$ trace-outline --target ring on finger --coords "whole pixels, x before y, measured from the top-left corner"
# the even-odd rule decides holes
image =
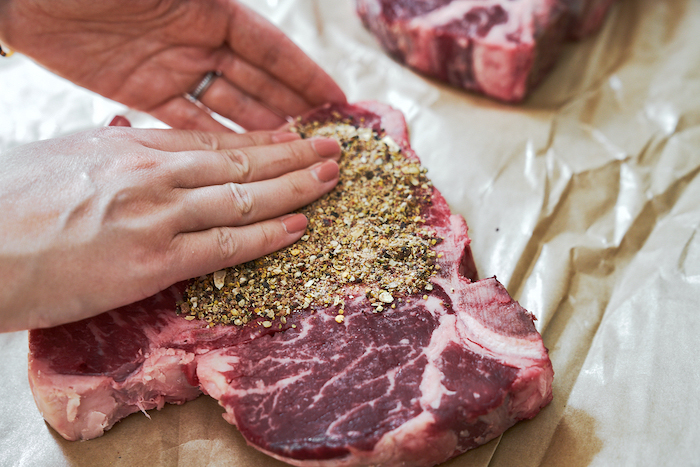
[[[206,92],[216,79],[222,75],[221,71],[209,71],[191,93],[186,93],[185,95],[191,102],[199,101],[199,98]]]

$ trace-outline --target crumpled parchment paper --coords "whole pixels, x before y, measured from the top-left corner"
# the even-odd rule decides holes
[[[374,99],[389,103],[406,113],[414,148],[453,210],[466,218],[473,240],[472,247],[481,277],[496,275],[520,303],[534,313],[555,367],[554,401],[533,420],[519,423],[500,438],[448,462],[446,466],[581,466],[700,465],[700,364],[696,363],[700,340],[700,3],[696,0],[618,0],[599,34],[578,43],[569,44],[554,71],[523,105],[512,107],[454,89],[413,73],[386,56],[355,16],[352,0],[244,0],[278,25],[339,82],[351,101]],[[44,423],[29,393],[26,371],[27,333],[0,334],[3,376],[0,382],[0,466],[90,465],[143,466],[265,466],[282,465],[248,447],[235,429],[223,420],[217,403],[204,395],[191,403],[127,417],[104,436],[88,442],[66,442]],[[19,55],[0,61],[0,150],[105,124],[117,113],[125,114],[138,126],[164,126],[156,121],[79,88],[47,72]]]

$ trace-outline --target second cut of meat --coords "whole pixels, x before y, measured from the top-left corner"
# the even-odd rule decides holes
[[[399,61],[420,72],[465,89],[478,92],[505,102],[520,102],[554,64],[567,38],[577,39],[591,33],[599,27],[614,0],[356,0],[357,11],[366,27],[375,35],[385,50]]]
[[[29,380],[37,404],[47,422],[68,440],[91,439],[101,435],[123,417],[136,412],[187,402],[203,392],[220,401],[226,420],[235,425],[252,447],[290,464],[304,467],[397,466],[430,467],[493,439],[520,420],[532,418],[552,400],[553,367],[532,315],[517,303],[495,278],[477,280],[466,224],[462,217],[451,212],[443,196],[432,186],[410,145],[403,114],[375,101],[349,105],[326,106],[311,113],[295,127],[305,138],[332,133],[342,142],[341,180],[335,191],[305,208],[310,226],[301,242],[247,264],[227,269],[223,280],[217,273],[175,285],[149,299],[75,323],[30,332]]]

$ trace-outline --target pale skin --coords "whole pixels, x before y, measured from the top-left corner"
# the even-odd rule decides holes
[[[300,140],[296,134],[271,130],[283,124],[285,115],[296,115],[324,102],[343,102],[345,97],[333,80],[277,29],[233,0],[169,1],[0,0],[0,44],[29,56],[55,72],[87,88],[155,116],[174,127],[194,130],[150,130],[126,128],[105,128],[27,145],[0,154],[0,211],[4,216],[0,231],[0,332],[45,327],[82,319],[148,297],[174,283],[259,257],[295,242],[303,235],[308,220],[301,214],[289,214],[331,190],[337,182],[340,147],[333,139]],[[184,98],[210,69],[224,73],[200,99],[208,107],[254,132],[243,134],[228,133],[207,111]]]

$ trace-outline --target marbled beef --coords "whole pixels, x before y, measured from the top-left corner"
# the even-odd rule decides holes
[[[566,38],[582,38],[599,27],[614,0],[356,0],[357,11],[366,27],[375,35],[384,49],[401,62],[420,72],[465,89],[475,91],[506,102],[518,102],[524,99],[530,89],[538,83],[553,65]]]
[[[68,440],[96,438],[127,414],[191,400],[203,392],[217,399],[226,410],[225,418],[237,427],[250,444],[273,457],[299,466],[403,465],[432,466],[492,439],[520,420],[535,416],[552,398],[552,365],[531,315],[512,299],[495,278],[477,280],[464,218],[451,214],[444,198],[434,189],[431,203],[426,206],[425,221],[443,240],[434,246],[440,273],[431,278],[431,291],[411,297],[378,314],[363,294],[350,287],[346,293],[344,321],[337,322],[337,307],[313,306],[290,314],[285,323],[265,328],[258,319],[243,326],[207,326],[205,322],[185,319],[174,312],[187,284],[180,283],[146,300],[76,323],[30,332],[29,378],[37,405],[48,423]],[[306,117],[306,121],[342,118],[384,133],[403,148],[405,157],[417,158],[410,148],[403,115],[383,104],[367,103],[323,108]]]

